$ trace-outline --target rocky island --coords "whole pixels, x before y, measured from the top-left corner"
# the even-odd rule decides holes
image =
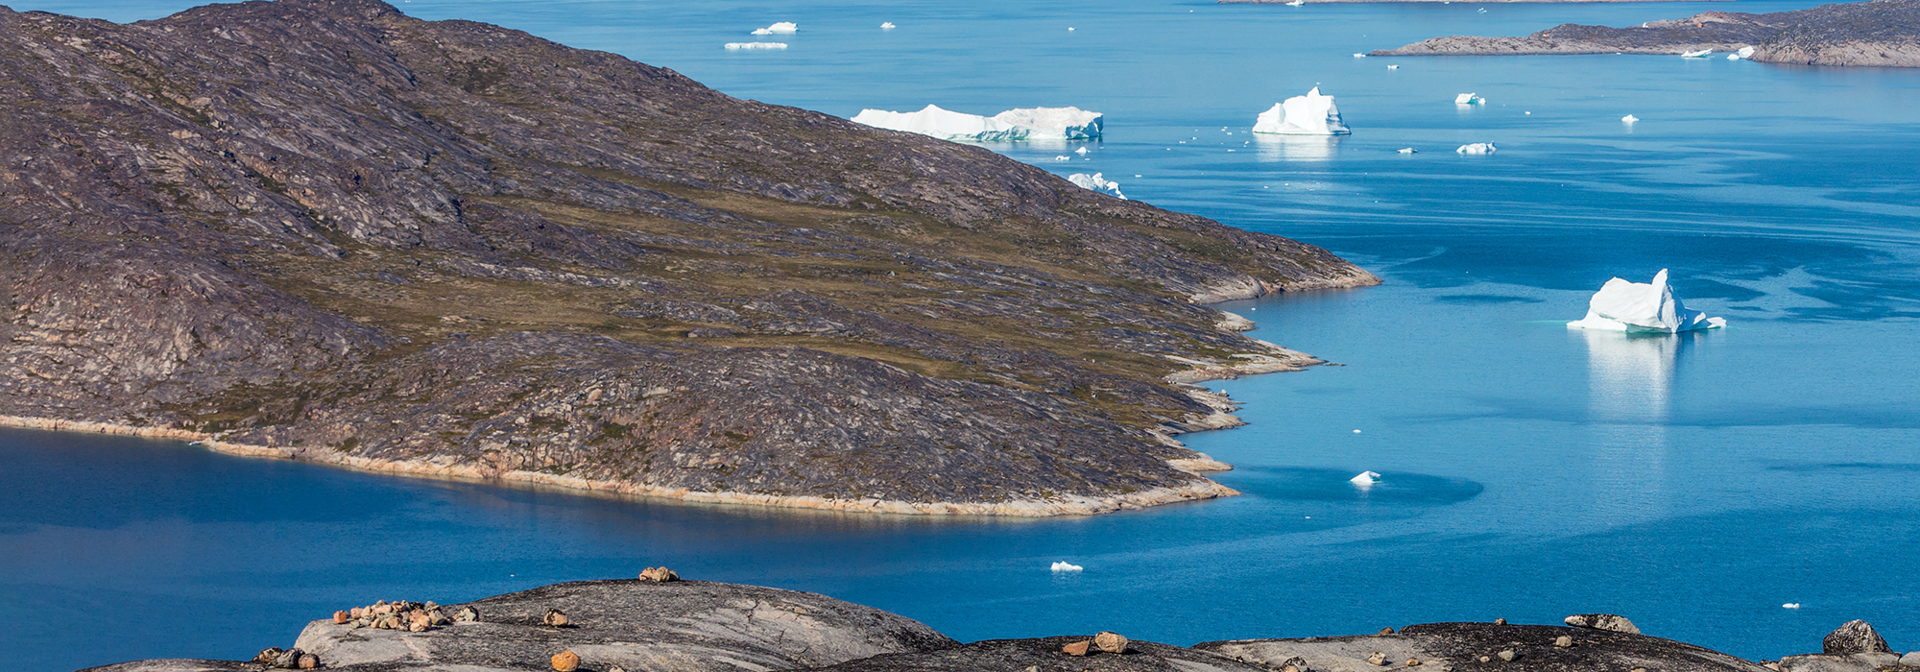
[[[218,450],[425,476],[495,479],[692,500],[913,513],[1079,515],[1236,493],[1200,475],[1227,467],[1175,441],[1179,433],[1235,425],[1232,402],[1191,382],[1317,364],[1317,359],[1241,335],[1251,323],[1202,304],[1277,292],[1374,285],[1378,278],[1320,248],[1094,193],[981,148],[863,126],[824,114],[728,97],[671,71],[477,22],[416,20],[377,0],[285,0],[214,5],[129,25],[0,7],[0,275],[9,295],[0,327],[0,423],[193,439]]]
[[[666,568],[648,568],[639,579],[569,582],[453,605],[397,600],[352,607],[308,624],[290,648],[267,647],[251,661],[163,659],[95,667],[86,672],[262,672],[273,669],[322,669],[367,672],[458,670],[465,672],[764,672],[768,670],[814,670],[840,672],[925,672],[1097,670],[1103,672],[1357,672],[1371,670],[1550,672],[1870,672],[1920,669],[1920,653],[1896,654],[1873,626],[1858,620],[1843,624],[1824,639],[1821,653],[1756,662],[1680,642],[1644,635],[1628,618],[1611,614],[1576,614],[1553,626],[1494,623],[1436,623],[1384,629],[1371,635],[1206,642],[1187,647],[1132,640],[1114,632],[960,643],[906,617],[809,593],[734,584],[682,580]]]
[[[1864,2],[1831,4],[1802,10],[1757,14],[1730,12],[1708,12],[1677,20],[1652,21],[1626,28],[1565,24],[1522,37],[1487,37],[1457,36],[1433,38],[1398,48],[1371,52],[1371,56],[1528,55],[1549,54],[1684,54],[1703,51],[1737,51],[1751,46],[1750,60],[1786,64],[1847,66],[1920,67],[1920,0],[1875,0]]]

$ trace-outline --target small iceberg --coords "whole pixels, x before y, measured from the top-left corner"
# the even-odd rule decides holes
[[[1400,65],[1394,64],[1386,66],[1388,70],[1396,70],[1400,67],[1398,66]]]
[[[943,139],[983,142],[1000,142],[1048,139],[1080,140],[1101,137],[1104,121],[1104,114],[1072,107],[1051,108],[1043,107],[1007,110],[992,117],[951,111],[930,105],[918,111],[904,113],[867,108],[851,119],[855,122],[886,129],[917,133]]]
[[[1472,144],[1463,145],[1456,149],[1456,152],[1460,154],[1488,154],[1495,153],[1498,149],[1491,143],[1470,143]]]
[[[1735,53],[1743,59],[1750,59],[1755,52],[1756,48],[1753,46],[1744,46]]]
[[[1353,55],[1354,58],[1365,58],[1368,56],[1364,53],[1355,52]]]
[[[1084,568],[1081,566],[1068,563],[1064,561],[1057,561],[1051,564],[1051,571],[1056,573],[1077,572],[1081,572]]]
[[[1684,52],[1683,51],[1682,58],[1704,58],[1712,53],[1712,49],[1705,49],[1696,51]]]
[[[1089,152],[1088,148],[1084,147],[1079,147],[1073,152],[1080,156],[1086,156]]]
[[[1295,7],[1302,6],[1305,4],[1304,0],[1293,0],[1284,4],[1288,6],[1293,6]]]
[[[1363,486],[1370,486],[1379,482],[1381,474],[1371,471],[1364,471],[1348,480],[1352,483]]]
[[[1485,104],[1485,99],[1474,93],[1461,93],[1456,96],[1455,104],[1460,105],[1468,105]]]
[[[775,42],[736,42],[725,44],[725,48],[729,50],[782,50],[787,49],[789,45],[785,43]]]
[[[1332,96],[1322,95],[1315,86],[1306,95],[1289,98],[1257,116],[1252,132],[1283,135],[1345,135],[1351,133],[1350,129],[1343,123]]]
[[[753,30],[750,34],[757,35],[790,34],[797,34],[797,24],[792,22],[777,22],[767,27]]]
[[[1119,183],[1102,178],[1102,173],[1096,173],[1091,175],[1077,173],[1070,175],[1067,179],[1074,184],[1086,189],[1099,192],[1107,192],[1122,200],[1129,200],[1121,193]]]
[[[1700,311],[1685,308],[1668,283],[1668,269],[1661,269],[1649,283],[1636,283],[1617,277],[1611,279],[1590,299],[1590,308],[1585,318],[1568,323],[1568,327],[1634,333],[1671,333],[1725,327],[1724,318],[1706,316]]]
[[[1798,603],[1785,603],[1780,606],[1785,609],[1800,609],[1802,604]]]
[[[1403,154],[1412,154],[1417,153],[1417,149],[1409,147],[1397,150],[1398,153]]]
[[[896,25],[890,22],[883,22],[880,27],[884,30],[891,30],[897,27]]]
[[[1621,120],[1623,123],[1630,124],[1636,123],[1640,119],[1635,116],[1631,114],[1629,114],[1622,117]]]

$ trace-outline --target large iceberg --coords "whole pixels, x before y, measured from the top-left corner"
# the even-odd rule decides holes
[[[1351,133],[1350,129],[1344,124],[1331,96],[1322,95],[1315,86],[1307,94],[1290,98],[1259,114],[1252,132],[1259,133],[1290,135],[1343,135]]]
[[[930,105],[918,111],[904,113],[867,108],[851,119],[855,122],[886,129],[917,133],[943,139],[983,142],[1001,142],[1045,139],[1060,140],[1088,139],[1100,137],[1104,121],[1103,114],[1072,107],[1052,108],[1042,107],[1007,110],[992,117],[951,111]]]
[[[1649,283],[1636,283],[1617,277],[1611,279],[1590,299],[1590,308],[1585,318],[1568,323],[1568,327],[1638,333],[1670,333],[1725,327],[1724,318],[1706,316],[1700,311],[1685,308],[1668,283],[1668,270],[1662,268]]]
[[[1076,173],[1069,176],[1068,180],[1076,185],[1089,190],[1107,192],[1122,200],[1128,200],[1121,192],[1119,183],[1102,178],[1102,173],[1096,173],[1091,175]]]

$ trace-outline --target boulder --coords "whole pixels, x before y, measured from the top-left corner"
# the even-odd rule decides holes
[[[1869,624],[1863,620],[1856,619],[1843,624],[1825,636],[1822,642],[1822,652],[1828,654],[1873,653],[1891,653],[1891,649],[1881,635]]]
[[[551,657],[550,662],[552,669],[556,672],[575,672],[580,667],[580,660],[579,656],[569,649]]]
[[[1116,633],[1103,631],[1097,634],[1093,639],[1093,643],[1100,651],[1117,654],[1125,653],[1128,647],[1129,639]]]
[[[1611,631],[1637,635],[1642,633],[1627,617],[1614,614],[1595,613],[1574,615],[1568,616],[1563,620],[1567,626]]]
[[[1093,642],[1090,640],[1078,640],[1068,643],[1062,646],[1061,651],[1069,655],[1079,657],[1088,655]]]
[[[1898,665],[1902,667],[1913,667],[1920,668],[1920,651],[1914,651],[1906,654],[1898,659]]]
[[[1897,665],[1898,657],[1890,653],[1852,653],[1824,654],[1785,656],[1777,664],[1780,672],[1875,672],[1885,667],[1891,667]]]
[[[487,621],[457,619],[446,627],[414,632],[336,625],[330,618],[309,623],[295,645],[320,656],[329,669],[396,669],[413,665],[486,669],[528,669],[529,664],[543,666],[556,651],[568,650],[586,659],[594,671],[618,666],[630,671],[739,672],[814,667],[882,654],[903,653],[952,646],[954,641],[911,619],[815,594],[752,586],[696,581],[659,582],[632,579],[564,583],[488,598],[466,605],[448,605],[456,614],[487,613]],[[549,627],[548,613],[565,607],[569,627]]]

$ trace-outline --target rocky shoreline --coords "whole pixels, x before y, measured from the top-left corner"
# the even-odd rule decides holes
[[[1216,641],[1185,647],[1135,640],[1116,632],[959,643],[912,619],[814,594],[744,585],[682,580],[665,567],[645,569],[639,579],[568,582],[451,606],[397,599],[346,608],[307,625],[288,649],[271,645],[250,661],[165,659],[135,661],[93,668],[84,672],[261,672],[272,669],[327,669],[358,672],[453,670],[464,672],[763,672],[771,670],[832,670],[838,672],[1084,671],[1119,672],[1351,672],[1414,669],[1444,672],[1887,672],[1920,669],[1920,652],[1898,655],[1870,624],[1857,620],[1842,624],[1822,640],[1820,653],[1755,662],[1681,642],[1645,635],[1625,616],[1576,613],[1560,624],[1458,623],[1417,624],[1368,635]]]
[[[1864,2],[1831,4],[1803,10],[1758,14],[1731,12],[1708,12],[1681,19],[1653,21],[1623,28],[1574,24],[1565,24],[1520,37],[1451,36],[1434,38],[1393,49],[1372,51],[1371,56],[1540,55],[1563,54],[1683,54],[1703,51],[1734,52],[1751,47],[1749,60],[1782,64],[1870,67],[1920,67],[1920,0],[1875,0]]]

